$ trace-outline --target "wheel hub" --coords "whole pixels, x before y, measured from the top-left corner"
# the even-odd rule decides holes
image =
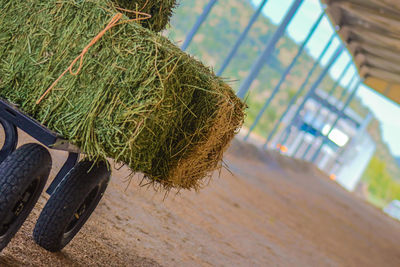
[[[24,209],[30,201],[38,187],[39,183],[39,179],[35,179],[29,186],[24,193],[23,193],[14,206],[8,213],[3,221],[0,225],[0,237],[6,235],[8,231],[13,224],[17,219],[23,211]]]
[[[99,192],[100,187],[98,186],[94,188],[86,198],[78,209],[75,213],[68,226],[64,234],[66,236],[71,232],[72,232],[75,227],[77,226],[79,221],[96,198]]]

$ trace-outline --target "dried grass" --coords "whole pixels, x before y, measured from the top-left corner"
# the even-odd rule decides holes
[[[17,104],[19,108],[81,148],[91,160],[100,160],[109,157],[120,163],[128,165],[133,172],[142,172],[149,179],[166,189],[199,189],[211,172],[221,167],[222,155],[244,120],[244,106],[229,87],[208,68],[182,51],[164,37],[144,28],[136,23],[123,24],[114,28],[97,42],[85,57],[83,68],[78,76],[66,75],[38,106],[35,102],[100,30],[101,31],[118,10],[106,0],[88,1],[7,1],[1,0],[0,5],[2,12],[0,16],[0,97]]]

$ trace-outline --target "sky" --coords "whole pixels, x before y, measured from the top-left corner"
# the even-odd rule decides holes
[[[388,144],[390,149],[395,156],[400,156],[400,143],[399,139],[400,135],[400,105],[399,105],[376,93],[369,87],[362,85],[357,94],[364,104],[370,108],[372,112],[381,123],[382,127],[383,140]],[[319,0],[305,0],[299,9],[288,28],[287,31],[289,35],[296,43],[300,43],[305,39],[314,23],[323,11]],[[319,56],[334,31],[333,27],[326,16],[325,16],[311,39],[306,47],[307,52],[316,59]],[[269,0],[263,10],[264,15],[270,19],[274,24],[279,24],[294,0]],[[331,76],[335,79],[339,77],[346,65],[351,61],[351,56],[346,50],[337,61],[330,71]],[[336,37],[326,55],[321,62],[323,66],[326,65],[330,57],[341,43],[340,39]],[[352,65],[342,82],[342,86],[346,86],[357,71],[354,65]],[[251,0],[255,7],[259,5],[262,0]]]

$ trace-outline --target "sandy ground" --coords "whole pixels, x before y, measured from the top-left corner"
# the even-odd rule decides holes
[[[112,182],[98,208],[81,232],[66,249],[59,253],[48,253],[36,245],[30,238],[35,221],[47,198],[44,193],[34,211],[18,234],[0,256],[0,266],[232,266],[400,266],[400,223],[391,219],[378,210],[347,192],[309,165],[270,153],[260,152],[257,148],[236,141],[224,159],[232,171],[223,170],[220,179],[216,176],[207,188],[198,193],[184,192],[169,195],[164,201],[164,195],[156,192],[151,188],[138,187],[139,178],[134,179],[130,184],[126,182],[127,170],[114,171]],[[61,153],[54,153],[54,171],[59,168],[65,155]]]

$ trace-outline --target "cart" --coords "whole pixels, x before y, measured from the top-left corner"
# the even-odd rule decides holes
[[[41,213],[34,229],[33,236],[36,243],[48,251],[57,252],[64,248],[75,236],[86,222],[97,206],[107,187],[111,174],[108,162],[93,163],[87,160],[79,161],[81,152],[78,147],[74,146],[57,134],[51,131],[19,110],[15,106],[0,98],[0,132],[3,127],[3,136],[0,140],[0,252],[4,249],[20,228],[34,207],[47,183],[52,166],[52,160],[49,150],[60,150],[68,152],[68,156],[64,164],[46,190],[50,197]],[[38,141],[38,143],[30,143],[17,148],[18,140],[18,129],[26,133]]]

